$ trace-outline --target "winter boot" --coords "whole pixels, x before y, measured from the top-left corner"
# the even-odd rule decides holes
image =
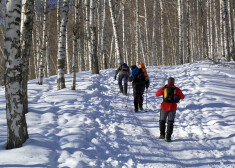
[[[142,106],[139,107],[139,108],[142,112],[144,110]]]
[[[171,142],[171,136],[173,132],[173,125],[174,121],[168,121],[167,125],[167,129],[166,140],[167,142]]]
[[[160,134],[159,139],[165,139],[165,129],[166,125],[165,127],[165,121],[163,120],[159,120],[159,122]]]
[[[135,112],[138,112],[138,108],[135,108]]]

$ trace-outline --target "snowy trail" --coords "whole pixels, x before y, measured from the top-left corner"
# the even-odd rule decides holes
[[[77,91],[70,90],[72,80],[70,75],[66,75],[66,88],[60,91],[56,90],[56,77],[46,78],[42,86],[37,85],[37,80],[29,81],[29,112],[27,116],[28,130],[30,138],[21,148],[5,151],[4,147],[6,142],[6,129],[4,88],[0,87],[0,167],[62,167],[81,168],[85,167],[106,168],[127,168],[186,167],[235,168],[235,86],[235,74],[233,68],[213,66],[207,61],[170,67],[164,66],[147,68],[151,83],[148,92],[147,112],[133,113],[133,89],[129,86],[129,97],[119,94],[118,83],[113,80],[115,69],[101,70],[99,75],[92,75],[88,72],[82,72],[77,74]],[[166,84],[167,79],[171,76],[176,79],[176,85],[182,90],[186,97],[178,106],[176,117],[172,143],[168,143],[163,140],[158,140],[159,132],[158,122],[159,118],[159,109],[162,98],[155,97],[155,92]],[[146,95],[144,95],[144,109],[146,106]]]

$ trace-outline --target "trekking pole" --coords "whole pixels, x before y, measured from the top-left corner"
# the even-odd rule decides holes
[[[146,89],[146,107],[145,112],[147,112],[147,93],[148,89]]]

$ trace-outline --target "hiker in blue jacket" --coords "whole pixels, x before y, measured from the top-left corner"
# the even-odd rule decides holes
[[[135,112],[138,112],[139,108],[142,112],[143,108],[143,96],[145,88],[145,86],[147,90],[149,86],[149,80],[147,79],[146,78],[142,69],[143,68],[139,68],[135,65],[132,65],[131,68],[131,76],[129,80],[132,81],[133,91],[134,100],[134,104]]]

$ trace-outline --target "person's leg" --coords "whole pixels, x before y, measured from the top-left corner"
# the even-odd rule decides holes
[[[160,134],[159,139],[165,139],[165,130],[166,126],[165,126],[167,115],[168,117],[168,111],[164,111],[163,109],[160,109],[160,117],[159,124]]]
[[[123,86],[122,85],[123,75],[119,75],[119,80],[118,81],[120,92],[121,93],[123,93]]]
[[[166,140],[167,142],[171,142],[171,135],[173,134],[174,122],[176,111],[177,110],[171,110],[173,111],[169,111],[168,118],[167,127],[167,131]]]
[[[139,96],[138,103],[140,110],[143,110],[143,99],[144,91],[145,87],[143,86],[139,86],[139,90],[138,88],[139,92]]]
[[[128,75],[125,75],[123,79],[124,79],[124,95],[127,95],[128,83]]]
[[[133,86],[133,92],[134,100],[134,104],[135,112],[138,112],[138,100],[137,89],[135,84],[131,85]]]

